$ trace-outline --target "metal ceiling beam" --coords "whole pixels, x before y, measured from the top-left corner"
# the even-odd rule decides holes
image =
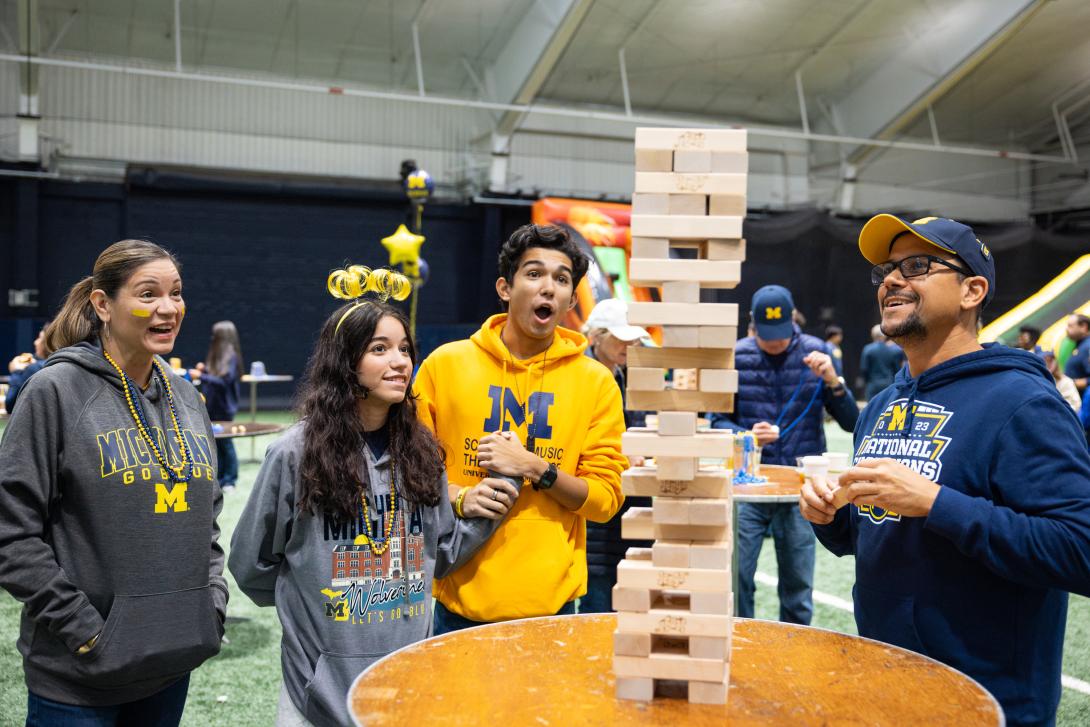
[[[844,121],[844,135],[877,139],[892,139],[904,130],[1024,25],[1048,0],[964,0],[956,4],[940,4],[938,12],[942,14],[928,30],[901,43],[898,51],[868,77],[835,102],[839,117]],[[850,161],[859,163],[874,147],[862,147],[851,152]]]
[[[20,161],[30,161],[37,162],[40,158],[39,131],[39,93],[40,67],[34,62],[40,57],[41,45],[39,6],[38,0],[19,0],[17,7],[18,52],[21,60],[18,89],[19,96],[17,118],[18,131],[17,154]]]

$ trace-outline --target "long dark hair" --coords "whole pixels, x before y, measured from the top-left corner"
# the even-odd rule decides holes
[[[58,314],[46,329],[44,340],[47,348],[53,351],[98,337],[102,328],[102,323],[95,311],[90,298],[92,291],[102,289],[112,300],[137,269],[147,263],[162,259],[168,259],[180,273],[181,265],[171,253],[150,241],[135,239],[127,239],[112,244],[99,255],[94,265],[92,275],[84,278],[72,286]]]
[[[363,427],[357,412],[356,400],[368,394],[359,383],[356,368],[381,319],[387,316],[397,319],[407,332],[410,358],[417,362],[417,352],[404,314],[389,304],[368,301],[354,308],[352,304],[340,307],[326,320],[306,370],[299,400],[298,413],[305,422],[304,449],[300,470],[301,488],[300,509],[313,513],[326,512],[345,519],[356,516],[362,485],[360,478],[365,469]],[[439,502],[441,477],[444,469],[444,453],[438,441],[417,418],[415,397],[409,391],[404,401],[391,407],[387,418],[388,450],[398,478],[395,484],[400,494],[412,503],[433,506]]]
[[[212,375],[222,378],[232,372],[232,359],[237,359],[237,370],[241,371],[244,366],[241,352],[240,341],[236,326],[230,321],[219,321],[213,325],[211,342],[205,361],[207,369]]]

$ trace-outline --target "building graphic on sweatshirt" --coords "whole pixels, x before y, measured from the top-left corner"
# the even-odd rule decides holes
[[[896,460],[932,481],[939,481],[942,468],[942,455],[947,450],[951,439],[940,434],[954,414],[942,406],[919,400],[909,401],[906,397],[891,401],[877,419],[871,432],[863,438],[855,454],[855,461],[888,458]],[[900,521],[900,514],[870,505],[859,505],[858,512],[875,524],[890,521]]]
[[[373,623],[378,611],[395,607],[407,607],[414,611],[417,604],[422,604],[426,590],[424,562],[425,558],[422,522],[417,509],[412,512],[405,527],[404,511],[397,509],[392,526],[390,547],[380,554],[373,553],[364,535],[354,536],[352,544],[340,544],[333,547],[331,554],[331,587],[322,591],[327,599],[325,610],[327,616],[336,620]],[[387,519],[391,516],[388,510],[381,516],[381,521],[372,525],[372,532],[386,532]]]

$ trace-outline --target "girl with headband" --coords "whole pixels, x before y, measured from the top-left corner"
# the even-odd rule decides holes
[[[327,286],[335,298],[356,300],[334,312],[324,324],[304,380],[299,413],[301,420],[271,446],[232,539],[229,567],[240,588],[259,605],[276,606],[283,629],[282,652],[283,679],[277,725],[350,725],[345,698],[352,680],[373,661],[401,647],[429,636],[432,622],[432,579],[456,570],[494,532],[501,520],[456,518],[448,497],[443,454],[437,441],[417,419],[415,399],[409,394],[416,351],[404,314],[386,302],[387,298],[404,299],[412,289],[407,278],[391,271],[354,266],[331,274]],[[519,496],[518,487],[504,481],[487,479],[499,502],[509,508]]]
[[[56,351],[24,387],[0,448],[0,585],[24,604],[18,643],[29,691],[27,725],[115,724],[178,725],[186,701],[190,672],[219,651],[228,599],[216,518],[223,500],[216,482],[214,439],[204,405],[192,385],[177,376],[162,358],[171,353],[185,313],[178,263],[171,254],[147,240],[123,240],[101,252],[90,275],[72,287],[62,309],[46,331],[46,345]]]

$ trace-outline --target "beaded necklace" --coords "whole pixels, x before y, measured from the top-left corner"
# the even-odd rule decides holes
[[[385,524],[385,536],[380,540],[376,531],[373,535],[365,489],[361,490],[360,498],[362,503],[363,519],[361,530],[363,535],[373,554],[382,555],[389,549],[391,542],[391,536],[393,524],[396,519],[398,497],[396,487],[396,471],[391,457],[391,482],[390,487],[391,507],[390,512]]]
[[[126,401],[132,416],[143,439],[161,467],[168,472],[171,483],[186,483],[193,477],[193,458],[181,433],[173,395],[169,382],[158,361],[153,357],[153,373],[163,386],[168,402],[173,430],[182,451],[182,459],[177,467],[172,466],[164,452],[160,450],[150,433],[150,429],[140,402],[135,382],[126,374],[104,348],[103,355],[117,372],[123,381]]]

